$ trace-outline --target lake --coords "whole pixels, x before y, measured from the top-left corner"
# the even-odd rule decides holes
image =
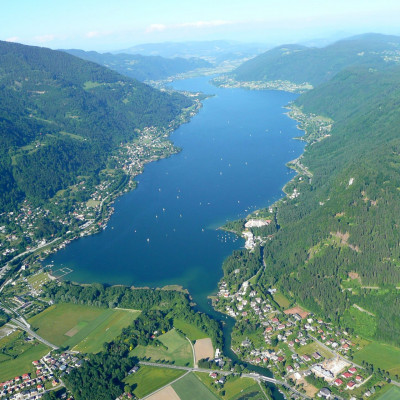
[[[304,142],[292,139],[300,134],[295,122],[286,116],[287,109],[282,108],[298,96],[280,91],[255,91],[217,88],[209,84],[209,76],[173,82],[177,90],[200,91],[213,96],[203,101],[203,108],[190,122],[179,127],[171,136],[171,140],[182,149],[181,153],[145,166],[144,173],[136,178],[139,182],[137,189],[121,196],[115,203],[115,211],[110,220],[107,229],[98,234],[77,240],[49,258],[45,263],[54,262],[56,268],[67,266],[74,270],[65,279],[83,283],[99,282],[111,284],[157,287],[173,284],[181,285],[189,290],[199,309],[210,313],[210,306],[206,296],[216,292],[218,282],[222,276],[221,263],[232,251],[244,246],[244,240],[216,229],[226,221],[244,217],[254,210],[271,204],[282,196],[282,188],[295,173],[284,165],[304,152]]]

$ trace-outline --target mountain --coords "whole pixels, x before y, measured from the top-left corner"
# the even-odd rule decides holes
[[[148,56],[159,56],[171,58],[174,57],[182,57],[187,58],[196,57],[205,59],[211,62],[219,63],[226,60],[234,60],[252,57],[264,51],[268,46],[263,44],[255,43],[243,43],[232,41],[217,40],[219,41],[207,41],[177,42],[153,43],[137,45],[130,48],[119,51],[114,53],[140,54]]]
[[[46,201],[58,191],[76,182],[79,176],[95,176],[113,151],[122,143],[133,139],[137,134],[137,130],[148,126],[165,127],[180,114],[182,108],[192,105],[192,101],[183,95],[161,92],[135,80],[130,79],[97,64],[85,61],[60,51],[5,42],[0,43],[0,210],[14,209],[24,197],[37,202]]]
[[[265,285],[278,285],[286,294],[295,296],[302,305],[324,317],[369,338],[400,345],[400,299],[396,287],[400,287],[400,177],[399,173],[400,161],[400,65],[380,70],[362,66],[353,66],[342,71],[329,81],[300,96],[294,103],[307,114],[311,113],[329,118],[334,121],[328,137],[308,145],[300,161],[311,174],[300,173],[293,181],[291,189],[296,188],[300,195],[286,198],[278,207],[277,222],[280,228],[274,239],[265,246],[265,254],[267,267],[264,272],[263,281]],[[367,312],[354,308],[354,304]]]
[[[195,70],[199,68],[208,68],[212,66],[208,61],[197,58],[185,58],[179,57],[170,59],[159,56],[145,56],[137,54],[123,54],[99,53],[92,51],[88,52],[81,50],[70,49],[64,51],[79,58],[97,63],[129,77],[137,79],[141,81],[156,80],[164,79],[178,74]]]
[[[358,65],[367,65],[371,67],[384,67],[400,60],[400,37],[375,34],[365,34],[341,40],[323,48],[309,47],[298,45],[283,45],[268,51],[242,64],[232,73],[237,81],[262,81],[285,80],[300,84],[306,82],[316,85],[329,80],[346,67]]]

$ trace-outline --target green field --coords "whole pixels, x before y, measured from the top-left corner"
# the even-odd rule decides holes
[[[377,398],[380,400],[399,400],[400,398],[400,388],[395,386],[393,386],[383,394]]]
[[[274,302],[275,301],[281,308],[285,309],[288,308],[291,304],[291,303],[283,294],[278,291],[273,295]]]
[[[329,351],[315,342],[313,342],[304,346],[300,346],[296,351],[299,355],[303,355],[306,354],[310,356],[313,354],[311,353],[317,352],[327,359],[331,358],[335,355]]]
[[[103,343],[112,341],[117,336],[121,333],[122,329],[130,325],[134,319],[136,319],[140,313],[140,311],[135,311],[113,310],[112,314],[108,316],[84,338],[72,349],[74,350],[87,353],[96,353],[102,350]]]
[[[160,368],[156,367],[142,366],[139,371],[135,373],[130,375],[124,380],[126,384],[133,385],[138,385],[133,389],[133,394],[140,398],[145,396],[166,385],[186,373],[186,371],[168,368]]]
[[[372,363],[376,368],[380,368],[389,372],[393,376],[400,374],[400,349],[396,347],[388,345],[375,342],[372,342],[359,351],[354,354],[354,362],[361,364],[364,359],[367,362]]]
[[[1,353],[0,364],[0,382],[8,380],[26,373],[32,373],[36,370],[32,364],[32,361],[39,359],[49,352],[49,348],[43,344],[36,341],[25,342],[23,333],[19,332],[14,332],[13,334],[0,340],[0,349]]]
[[[192,341],[209,337],[206,333],[202,331],[198,328],[182,320],[176,319],[175,318],[174,323],[175,328],[180,330],[181,331]]]
[[[180,335],[175,329],[174,329],[156,338],[168,348],[152,346],[142,346],[140,345],[131,351],[130,355],[140,358],[149,358],[154,362],[163,360],[173,362],[177,365],[186,366],[193,366],[193,354],[191,346],[188,340]]]
[[[196,376],[217,396],[225,400],[250,399],[256,400],[260,398],[265,399],[264,395],[262,393],[259,386],[253,379],[249,378],[241,378],[237,376],[233,376],[229,377],[223,387],[214,384],[214,379],[210,377],[208,373],[198,373],[197,371]]]
[[[182,400],[217,400],[218,398],[212,393],[208,387],[204,385],[196,375],[192,373],[190,373],[172,385],[173,388],[180,398]]]
[[[36,329],[38,334],[46,339],[50,342],[60,346],[67,346],[71,348],[79,344],[80,351],[96,352],[100,350],[104,342],[112,340],[115,336],[119,334],[123,327],[128,325],[135,319],[138,314],[123,310],[118,310],[66,303],[61,303],[52,306],[35,316],[29,320],[30,324]]]

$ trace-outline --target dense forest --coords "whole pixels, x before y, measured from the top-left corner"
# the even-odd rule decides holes
[[[119,144],[134,138],[138,131],[146,126],[167,127],[172,120],[178,116],[183,108],[193,105],[191,100],[181,94],[161,92],[94,63],[88,62],[60,51],[5,42],[0,43],[0,210],[13,210],[24,197],[38,204],[51,198],[57,191],[75,183],[78,176],[95,177],[113,151]]]
[[[159,56],[145,56],[138,54],[124,54],[100,53],[93,51],[88,52],[81,50],[72,49],[70,50],[65,50],[65,52],[85,60],[94,62],[98,64],[102,65],[123,75],[143,81],[156,80],[161,80],[179,74],[195,70],[199,68],[208,68],[213,66],[208,61],[198,58],[184,58],[180,57],[170,58],[166,58]]]
[[[316,85],[329,80],[334,77],[337,73],[350,66],[366,65],[370,67],[380,67],[393,64],[397,58],[400,45],[400,37],[375,34],[366,34],[342,40],[322,48],[311,48],[299,45],[283,45],[268,51],[242,64],[231,74],[239,81],[264,81],[285,80],[300,84],[306,82]]]
[[[295,297],[307,308],[336,323],[347,325],[349,320],[343,318],[343,313],[354,304],[364,308],[376,316],[375,326],[379,326],[374,337],[379,340],[399,345],[400,313],[399,301],[400,271],[400,176],[398,172],[400,164],[400,114],[399,110],[400,88],[400,66],[394,66],[379,70],[366,66],[352,67],[341,71],[330,81],[299,97],[295,102],[304,112],[326,116],[334,120],[330,136],[307,147],[301,162],[312,172],[312,178],[295,181],[300,197],[283,200],[278,208],[277,219],[280,229],[273,239],[265,245],[264,254],[267,266],[262,278],[263,285],[277,285],[287,294]]]

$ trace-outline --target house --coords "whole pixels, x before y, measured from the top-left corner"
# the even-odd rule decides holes
[[[342,374],[341,376],[347,379],[351,377],[352,377],[353,373],[352,375],[351,373],[347,371],[347,372],[342,373]]]
[[[223,384],[225,383],[226,379],[225,375],[224,377],[223,375],[218,381],[218,383]]]
[[[318,396],[318,397],[323,398],[327,398],[328,400],[331,396],[331,391],[327,388],[323,388],[319,391]]]
[[[351,381],[347,383],[347,389],[348,387],[351,391],[354,387],[355,385],[355,382],[353,381]]]
[[[349,371],[352,375],[353,374],[358,371],[357,370],[355,367],[350,367],[352,368],[349,368],[348,373]]]
[[[135,366],[127,373],[130,374],[135,373],[139,370],[139,366]]]
[[[344,383],[343,382],[340,378],[337,378],[334,382],[334,383],[336,386],[340,386]]]
[[[356,379],[357,382],[362,382],[363,378],[362,376],[358,375],[357,375],[355,379]]]
[[[217,378],[218,374],[215,372],[211,372],[209,375],[210,377],[214,379]]]
[[[288,373],[293,372],[294,369],[293,368],[291,365],[288,365],[286,368],[287,372],[290,372]]]

